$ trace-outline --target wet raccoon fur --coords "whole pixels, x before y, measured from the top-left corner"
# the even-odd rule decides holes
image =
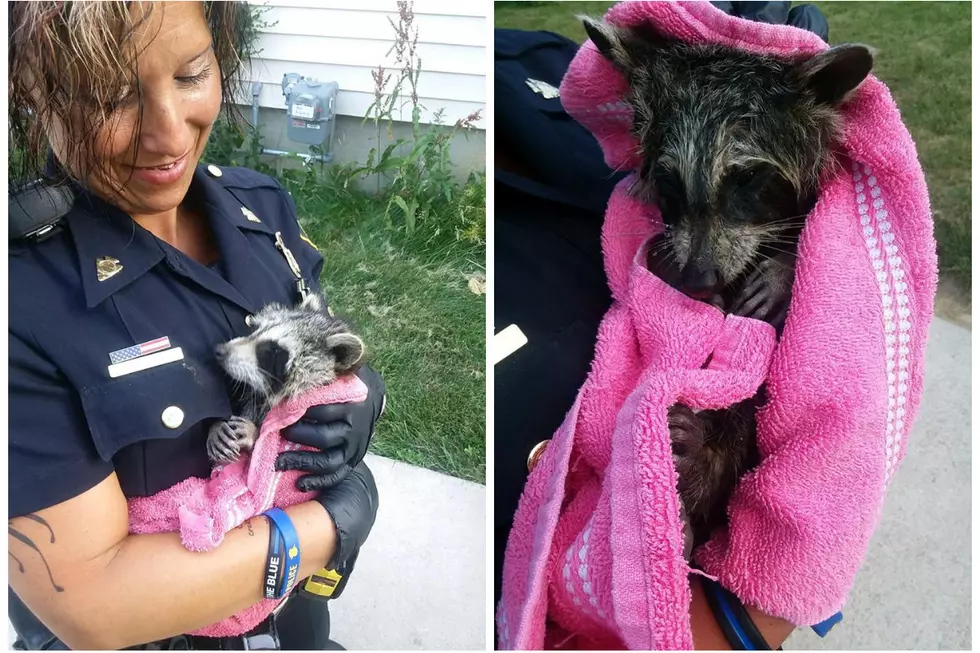
[[[320,386],[328,384],[339,376],[354,371],[363,359],[364,345],[360,338],[352,333],[349,323],[329,315],[320,296],[311,293],[299,306],[292,307],[270,304],[253,316],[253,332],[217,346],[215,352],[220,365],[233,382],[242,406],[242,414],[214,423],[208,432],[207,449],[210,459],[216,463],[228,463],[253,447],[258,434],[258,427],[271,408],[283,401]]]
[[[587,33],[600,52],[625,76],[630,89],[626,99],[634,114],[633,128],[643,159],[630,193],[660,207],[665,233],[650,246],[649,269],[688,296],[711,303],[725,312],[768,321],[780,336],[790,303],[799,234],[817,199],[821,178],[837,165],[834,149],[840,134],[840,107],[871,71],[873,54],[863,45],[842,45],[803,59],[789,60],[716,45],[676,43],[648,27],[622,28],[582,16]],[[740,476],[758,463],[755,412],[765,401],[764,386],[754,398],[725,410],[694,411],[683,405],[673,405],[668,414],[680,494],[693,532],[694,546],[706,540],[713,529],[725,522],[727,501]]]

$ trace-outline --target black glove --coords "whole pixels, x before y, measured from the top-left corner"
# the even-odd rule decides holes
[[[291,442],[315,448],[321,451],[296,451],[280,453],[275,464],[276,470],[298,470],[309,473],[297,479],[296,487],[301,491],[317,491],[333,486],[343,480],[364,458],[374,431],[375,424],[384,409],[385,385],[379,373],[363,364],[356,374],[369,389],[367,400],[362,402],[316,406],[309,408],[300,421],[282,430],[282,436]]]
[[[712,1],[712,5],[730,15],[744,19],[772,24],[785,24],[807,30],[817,35],[825,42],[829,43],[829,25],[823,13],[816,6],[805,4],[790,8],[791,3],[787,1],[782,2],[748,1]]]
[[[375,522],[379,503],[377,487],[373,476],[365,463],[361,462],[351,470],[344,480],[320,493],[316,500],[326,509],[336,527],[336,545],[334,554],[327,565],[327,569],[336,569],[349,560],[360,548],[366,540]]]

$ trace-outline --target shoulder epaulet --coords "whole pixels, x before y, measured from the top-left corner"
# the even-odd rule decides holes
[[[206,164],[206,170],[209,175],[227,188],[244,189],[268,188],[279,189],[281,186],[274,178],[247,168],[230,166],[220,166],[213,164]]]

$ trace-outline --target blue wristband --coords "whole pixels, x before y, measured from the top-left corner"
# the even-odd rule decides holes
[[[726,596],[723,588],[715,582],[702,576],[701,581],[709,604],[722,631],[734,650],[764,650],[770,647],[759,647],[754,645],[750,636],[746,633]]]
[[[816,634],[822,638],[826,636],[833,627],[843,619],[842,611],[833,615],[824,621],[810,627]]]
[[[269,539],[265,569],[265,575],[263,585],[263,594],[266,599],[275,599],[282,583],[283,573],[282,539],[275,522],[269,518]]]
[[[280,590],[276,593],[276,598],[280,598],[286,595],[293,587],[298,579],[298,574],[300,563],[300,551],[298,534],[288,515],[282,510],[278,508],[272,508],[262,514],[268,517],[278,530],[282,538],[284,566],[283,579]]]

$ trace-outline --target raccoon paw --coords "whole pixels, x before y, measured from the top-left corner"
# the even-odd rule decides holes
[[[709,435],[709,424],[688,407],[678,404],[668,408],[668,423],[672,445],[672,452],[678,476],[677,489],[686,510],[692,521],[700,521],[707,517],[715,503],[725,470],[724,456],[707,440]]]
[[[731,313],[736,315],[764,321],[774,326],[780,332],[787,316],[789,305],[789,292],[777,274],[775,279],[770,266],[761,266],[746,279],[741,289],[734,299]]]
[[[250,420],[237,416],[233,416],[227,420],[215,422],[210,428],[207,441],[207,450],[209,458],[216,463],[229,463],[234,461],[244,452],[250,451],[253,447],[258,433],[257,427]]]
[[[675,459],[683,458],[700,449],[703,443],[705,432],[704,424],[698,418],[694,411],[688,407],[680,404],[675,404],[668,409],[668,424],[670,431],[672,450]]]

